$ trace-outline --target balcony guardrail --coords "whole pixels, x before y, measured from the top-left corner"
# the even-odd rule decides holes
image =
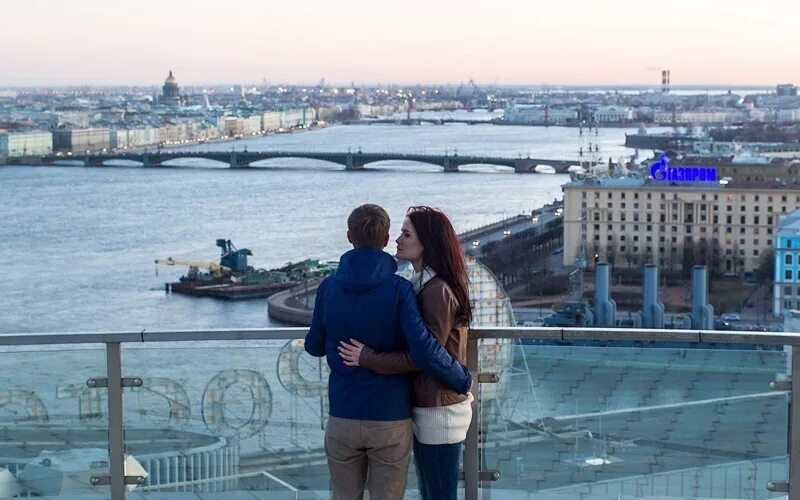
[[[604,341],[609,346],[622,345],[621,349],[632,349],[634,345],[668,346],[673,343],[687,343],[701,348],[732,344],[743,346],[784,346],[787,378],[774,380],[770,389],[788,394],[787,440],[788,478],[774,477],[760,488],[764,491],[785,492],[790,500],[800,500],[800,485],[791,489],[792,480],[800,483],[800,436],[791,434],[793,429],[800,429],[800,392],[791,389],[800,386],[800,356],[794,356],[796,347],[800,345],[800,334],[784,332],[749,332],[594,328],[472,328],[468,344],[468,366],[475,381],[473,392],[477,402],[465,445],[463,466],[465,498],[471,500],[488,497],[492,490],[487,483],[498,478],[498,472],[481,464],[481,444],[489,437],[490,427],[481,420],[482,387],[497,383],[503,376],[481,361],[481,348],[502,343],[517,346],[516,341],[572,346],[584,341]],[[142,485],[146,480],[142,475],[126,474],[126,447],[124,404],[124,388],[141,386],[143,373],[124,373],[123,347],[176,345],[189,342],[201,342],[216,346],[217,342],[242,347],[253,341],[296,340],[304,338],[307,328],[257,328],[253,329],[171,331],[133,331],[86,333],[10,334],[0,335],[0,349],[6,352],[33,346],[64,345],[94,347],[99,353],[101,344],[105,353],[105,373],[96,373],[88,385],[95,390],[107,390],[107,417],[100,424],[108,429],[108,476],[93,475],[91,485],[110,485],[110,495],[113,500],[125,499],[127,485]],[[576,451],[582,435],[592,435],[592,431],[581,430],[577,424],[579,418],[599,418],[601,432],[595,432],[604,444],[613,438],[602,434],[602,418],[619,414],[619,410],[582,413],[552,419],[550,423],[575,419],[575,428],[560,433],[544,427],[542,433],[549,432],[561,440],[574,438]],[[171,487],[190,488],[192,484],[214,483],[213,479],[202,477],[193,481],[184,470],[209,468],[209,450],[205,448],[183,466],[184,473]],[[221,479],[226,481],[236,477],[256,477],[265,474],[238,474],[231,466],[231,450],[219,449]],[[719,398],[694,402],[679,411],[692,407],[770,396],[766,393],[743,397]],[[646,361],[634,359],[626,361],[605,360],[605,366],[646,365]],[[774,368],[774,363],[747,369],[749,373],[769,374]],[[635,412],[660,411],[676,406],[665,404],[640,408]],[[269,479],[297,492],[294,488],[273,475],[266,474]],[[768,462],[774,471],[777,458],[771,456],[757,459]],[[170,400],[171,407],[177,416],[182,406]],[[731,384],[746,380],[736,373]],[[142,487],[142,492],[159,489],[153,485]],[[662,474],[660,481],[668,487],[668,477]],[[506,431],[512,443],[515,431]],[[548,353],[544,352],[536,359],[547,359]],[[540,439],[526,434],[525,440]],[[517,476],[525,476],[518,466]],[[729,471],[731,466],[716,469]],[[619,480],[619,484],[633,484]]]

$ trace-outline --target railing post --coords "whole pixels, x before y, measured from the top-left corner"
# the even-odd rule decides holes
[[[800,500],[800,347],[792,345],[791,350],[791,385],[792,389],[789,394],[790,398],[789,433],[790,446],[789,467],[789,500]]]
[[[117,342],[108,342],[106,346],[108,386],[107,390],[108,408],[108,428],[111,500],[124,500],[125,496],[124,444],[122,386],[122,359],[121,344]]]
[[[480,405],[479,394],[478,373],[479,369],[478,362],[478,339],[469,337],[467,347],[467,367],[472,375],[473,383],[471,390],[474,398],[472,419],[466,437],[463,463],[465,484],[465,500],[478,500],[479,496],[479,449],[478,422]]]

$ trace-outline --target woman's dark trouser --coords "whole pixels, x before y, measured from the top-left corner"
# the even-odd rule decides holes
[[[457,500],[457,494],[463,442],[453,444],[431,445],[421,443],[414,437],[414,460],[418,478],[419,488],[422,500]]]

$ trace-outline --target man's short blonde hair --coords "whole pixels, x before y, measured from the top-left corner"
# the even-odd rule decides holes
[[[352,244],[357,247],[367,246],[382,249],[385,245],[386,239],[389,233],[390,225],[390,219],[388,213],[381,206],[373,204],[364,204],[353,210],[349,216],[347,221],[350,238]]]

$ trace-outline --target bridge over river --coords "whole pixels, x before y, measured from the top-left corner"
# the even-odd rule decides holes
[[[479,156],[469,155],[447,155],[404,153],[333,152],[305,151],[172,151],[159,152],[112,153],[66,156],[60,155],[7,159],[7,163],[22,165],[46,165],[66,161],[81,161],[88,166],[98,166],[107,165],[111,162],[123,160],[138,163],[145,167],[167,167],[175,160],[190,158],[198,158],[211,160],[228,164],[232,168],[247,168],[260,161],[281,158],[302,158],[328,162],[340,165],[351,171],[364,169],[368,165],[386,161],[405,161],[435,165],[443,168],[444,172],[457,172],[462,165],[483,165],[511,167],[518,173],[567,173],[570,166],[577,165],[579,160],[565,160]]]

